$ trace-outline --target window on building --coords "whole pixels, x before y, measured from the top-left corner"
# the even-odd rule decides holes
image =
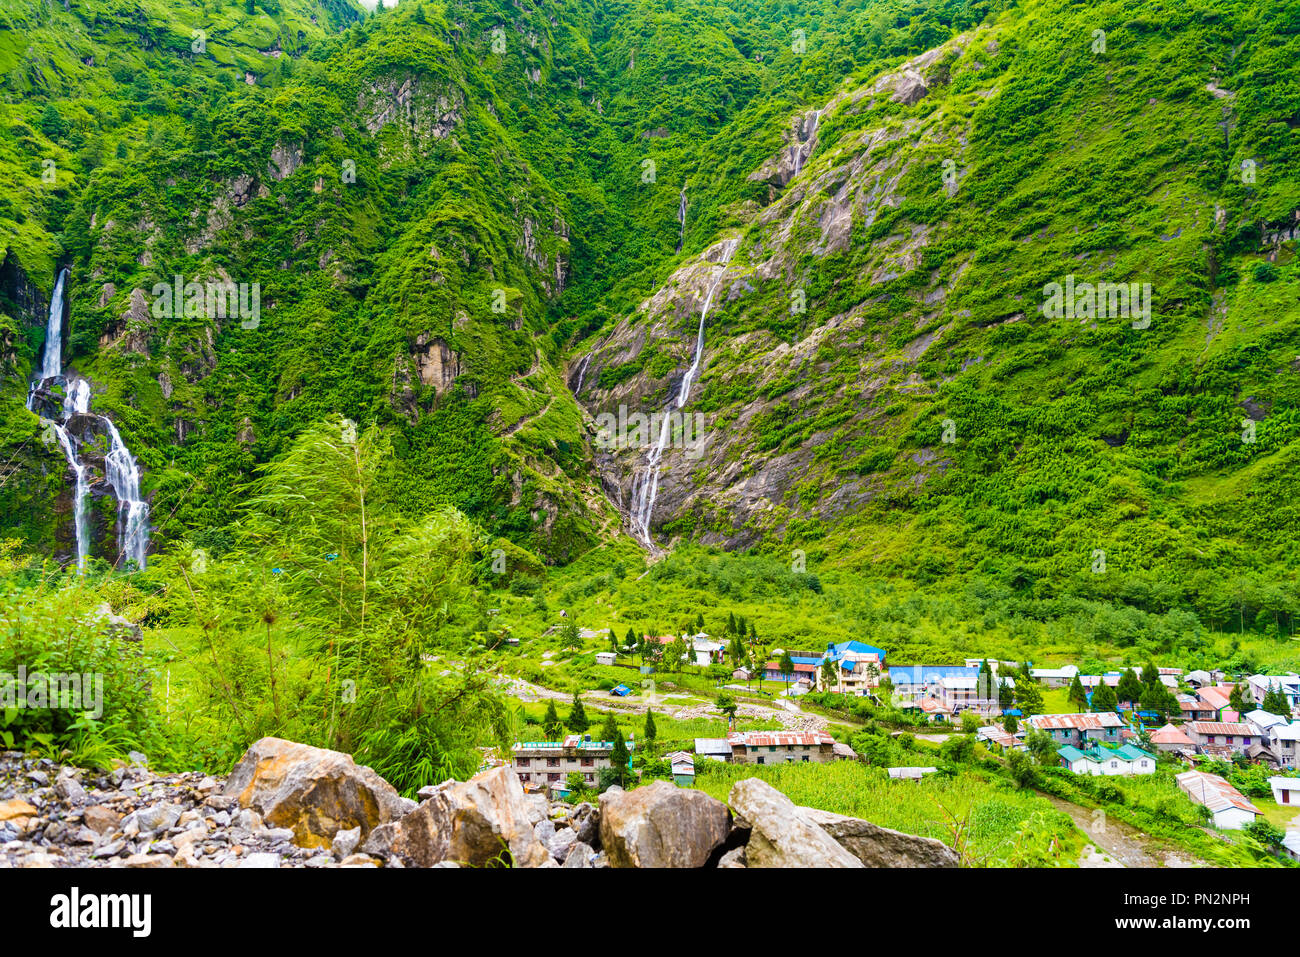
[[[547,767],[560,767],[560,762],[558,758],[547,758]]]

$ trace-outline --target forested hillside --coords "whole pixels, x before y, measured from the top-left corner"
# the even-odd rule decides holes
[[[95,411],[112,420],[139,463],[155,555],[197,546],[216,556],[238,553],[258,472],[338,415],[384,437],[373,494],[414,524],[447,505],[466,515],[486,543],[531,581],[628,532],[632,490],[645,473],[645,447],[600,448],[593,420],[606,411],[659,412],[680,393],[708,290],[718,288],[687,410],[705,415],[702,455],[666,448],[648,527],[655,547],[692,541],[942,589],[974,583],[1028,604],[1070,596],[1160,614],[1185,609],[1207,627],[1290,631],[1300,600],[1293,573],[1300,285],[1293,253],[1300,206],[1299,12],[1291,5],[1212,0],[1192,4],[1025,2],[604,2],[409,2],[369,14],[349,0],[11,0],[0,14],[0,167],[12,187],[0,201],[2,363],[0,512],[17,553],[75,559],[73,482],[63,452],[25,405],[59,268],[68,267],[65,372],[90,382]],[[158,288],[181,280],[259,285],[257,320],[159,310]],[[1051,284],[1126,283],[1134,314],[1043,314]],[[115,499],[90,468],[90,563],[115,563]]]

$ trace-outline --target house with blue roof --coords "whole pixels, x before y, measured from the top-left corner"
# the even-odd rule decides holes
[[[894,701],[898,704],[913,703],[929,698],[937,699],[941,692],[941,682],[947,678],[978,678],[979,671],[977,667],[912,665],[914,666],[891,666],[888,672],[893,688]]]
[[[838,643],[829,643],[821,663],[829,662],[835,665],[835,682],[828,682],[823,668],[819,667],[817,674],[819,689],[860,696],[867,694],[876,686],[885,674],[885,650],[862,642],[850,640]]]
[[[782,672],[779,661],[769,661],[764,667],[764,678],[768,680],[794,682],[804,679],[819,690],[859,695],[865,695],[869,688],[876,686],[885,673],[885,650],[859,641],[851,640],[837,643],[828,643],[826,650],[818,654],[802,651],[789,653],[795,670],[789,675]],[[822,666],[829,661],[835,665],[836,680],[828,684]]]

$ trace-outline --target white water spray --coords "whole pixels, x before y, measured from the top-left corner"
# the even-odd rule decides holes
[[[793,145],[793,177],[798,175],[815,148],[817,134],[822,110],[814,110],[806,118],[801,121],[799,131],[802,135],[802,139],[798,139]]]
[[[669,414],[674,408],[681,410],[689,400],[691,388],[702,363],[705,323],[715,294],[726,272],[726,268],[739,243],[739,237],[724,241],[719,263],[721,268],[708,290],[701,312],[693,361],[682,380],[676,397],[665,407],[658,438],[647,454],[645,467],[633,486],[630,516],[633,533],[646,548],[653,549],[654,545],[649,529],[657,494],[659,481],[660,460],[670,438],[671,424],[676,417]]]
[[[27,408],[34,411],[38,392],[63,379],[64,389],[61,421],[49,421],[76,479],[73,505],[78,572],[84,572],[89,550],[89,534],[87,508],[90,486],[90,466],[82,460],[78,443],[68,431],[67,426],[74,415],[90,415],[91,391],[89,383],[83,379],[67,380],[62,369],[61,348],[65,280],[69,271],[65,268],[59,273],[52,296],[41,365],[29,391]],[[127,449],[114,423],[105,416],[93,415],[104,427],[111,445],[104,459],[105,477],[118,501],[118,533],[119,553],[142,570],[145,566],[149,538],[148,505],[140,495],[140,468]]]

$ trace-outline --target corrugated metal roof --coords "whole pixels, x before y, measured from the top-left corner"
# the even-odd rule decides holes
[[[834,739],[828,734],[821,732],[750,732],[742,733],[734,732],[728,734],[727,741],[733,745],[743,745],[747,747],[781,747],[833,745]]]
[[[1222,778],[1204,772],[1192,770],[1175,776],[1177,784],[1193,801],[1203,804],[1214,812],[1234,808],[1251,812],[1257,815],[1261,813],[1244,795]]]
[[[1208,721],[1198,721],[1187,724],[1188,728],[1199,734],[1211,735],[1215,734],[1245,736],[1253,737],[1257,736],[1255,730],[1249,725],[1244,723]]]
[[[1044,715],[1036,715],[1026,719],[1031,726],[1045,730],[1051,729],[1096,730],[1123,727],[1123,721],[1115,712],[1103,712],[1101,713],[1087,713]]]

